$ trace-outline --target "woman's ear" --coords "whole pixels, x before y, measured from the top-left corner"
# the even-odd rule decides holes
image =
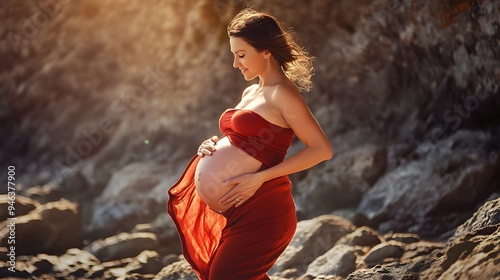
[[[269,59],[271,56],[271,52],[267,50],[262,51],[264,52],[264,58]]]

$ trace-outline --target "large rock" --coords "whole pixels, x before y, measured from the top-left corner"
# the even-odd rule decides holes
[[[420,241],[409,244],[404,245],[404,252],[400,259],[403,262],[414,262],[419,259],[429,259],[429,256],[436,254],[440,254],[445,247],[445,243],[426,241]]]
[[[153,233],[143,233],[139,232],[137,233],[124,233],[101,240],[97,240],[85,247],[86,250],[90,252],[103,262],[128,258],[135,257],[145,250],[155,250],[158,245],[158,241],[156,237]]]
[[[361,200],[362,197],[375,182],[385,171],[387,160],[387,149],[381,146],[365,146],[339,154],[333,159],[318,167],[313,169],[309,172],[307,177],[299,181],[295,189],[297,208],[300,215],[299,218],[309,219],[318,215],[329,213],[336,209],[343,208],[356,207]]]
[[[499,225],[500,223],[500,198],[497,198],[490,201],[487,201],[479,210],[475,212],[473,216],[464,223],[457,228],[455,232],[453,237],[449,241],[451,244],[455,239],[478,230],[485,227]]]
[[[315,259],[308,267],[306,273],[308,275],[316,276],[321,275],[332,275],[336,276],[347,277],[351,273],[356,270],[356,263],[357,257],[354,249],[350,246],[341,244],[333,246],[334,247],[321,256]]]
[[[375,246],[363,257],[363,261],[367,267],[372,267],[383,262],[386,258],[399,259],[403,255],[404,251],[404,245],[398,242],[392,241],[387,242],[379,244]]]
[[[162,212],[166,212],[165,206],[167,199],[167,191],[169,187],[175,183],[179,175],[176,173],[169,175],[166,171],[166,166],[155,163],[156,162],[136,162],[125,166],[114,173],[106,187],[100,196],[96,198],[86,231],[88,236],[92,239],[108,236],[119,232],[128,231],[138,224],[150,222]],[[173,170],[178,171],[178,168]]]
[[[366,227],[359,227],[354,232],[350,233],[338,240],[337,244],[342,244],[354,246],[368,247],[372,247],[376,245],[381,243],[384,239],[384,238],[377,234],[373,229]]]
[[[390,240],[387,244],[383,243],[374,247],[362,257],[365,261],[376,254],[379,264],[371,268],[358,270],[350,274],[346,279],[351,280],[386,279],[436,279],[440,280],[455,279],[496,279],[500,275],[500,271],[497,267],[500,257],[500,250],[498,245],[500,241],[500,227],[497,210],[498,198],[487,202],[481,208],[477,210],[471,218],[460,226],[453,237],[446,244],[421,240],[416,242],[418,237],[405,234],[392,234],[385,237]],[[395,240],[406,241],[405,243],[395,243],[400,249],[387,245]],[[390,257],[386,261],[380,262],[386,257]],[[380,250],[385,247],[386,253]],[[400,248],[404,250],[402,255]]]
[[[500,276],[500,269],[498,269],[498,263],[500,259],[500,226],[498,206],[500,197],[484,204],[473,216],[458,228],[454,235],[449,241],[444,251],[444,257],[433,264],[431,268],[426,272],[425,277],[432,279],[494,279]]]
[[[271,269],[269,273],[271,275],[289,268],[293,268],[297,269],[298,273],[304,273],[307,269],[308,265],[318,257],[329,251],[341,237],[355,230],[355,226],[348,221],[339,217],[328,215],[323,215],[313,219],[301,221],[298,224],[296,232],[290,244],[279,258]]]
[[[407,230],[418,232],[429,226],[424,224],[425,219],[430,216],[441,215],[455,211],[463,211],[472,209],[479,202],[488,196],[497,175],[496,171],[500,166],[500,160],[490,161],[489,142],[496,141],[491,135],[469,131],[461,131],[437,143],[427,142],[422,143],[403,165],[389,172],[376,183],[374,187],[367,192],[357,210],[375,223],[390,220],[390,228],[399,231]],[[436,228],[442,231],[449,230],[454,224],[442,229],[442,225],[436,224]],[[433,232],[434,235],[441,232]]]
[[[184,259],[179,261],[171,264],[163,268],[154,278],[154,280],[175,280],[179,279],[192,280],[197,280],[199,279],[190,266]]]
[[[15,218],[16,220],[2,222],[0,232],[1,242],[6,248],[10,231],[9,225],[14,221],[15,227],[13,231],[15,232],[16,254],[21,255],[36,255],[40,253],[55,254],[62,254],[68,249],[82,246],[83,239],[82,220],[77,205],[69,201],[63,199],[57,202],[52,202],[39,206],[27,214]]]
[[[498,264],[500,260],[500,226],[497,225],[484,228],[460,238],[454,241],[447,251],[444,258],[436,272],[443,271],[438,279],[456,279],[460,280],[473,279],[494,279],[500,277],[500,271]],[[429,274],[434,276],[435,274]]]

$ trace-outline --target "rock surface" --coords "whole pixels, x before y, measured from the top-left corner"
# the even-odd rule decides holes
[[[455,234],[447,243],[424,241],[417,234],[399,233],[387,234],[383,237],[376,232],[366,227],[357,228],[342,218],[330,215],[325,215],[309,220],[300,221],[296,233],[291,244],[270,272],[273,280],[286,279],[328,279],[332,280],[345,279],[355,280],[362,279],[494,279],[500,275],[497,264],[499,260],[500,225],[495,205],[500,204],[500,197],[488,202],[463,224],[458,228],[470,228],[466,231],[458,229]],[[156,251],[147,249],[147,247],[157,247],[153,233],[139,233],[124,234],[101,241],[96,241],[83,250],[75,248],[70,249],[60,256],[41,254],[31,257],[18,257],[15,274],[17,278],[42,277],[76,277],[117,279],[121,277],[134,277],[140,279],[198,279],[182,256],[170,255],[162,258]],[[0,276],[12,276],[5,268],[0,270]],[[480,224],[485,226],[474,228],[469,225]],[[4,259],[0,263],[6,265],[8,260]]]
[[[351,223],[344,219],[338,217],[326,215],[323,215],[316,218],[299,222],[297,226],[296,232],[290,244],[270,270],[270,274],[290,268],[293,268],[302,273],[306,271],[309,263],[329,250],[334,243],[343,236],[355,230],[355,227]]]
[[[476,231],[485,227],[494,226],[500,224],[500,199],[497,198],[486,202],[479,210],[474,213],[474,215],[463,224],[458,227],[457,228],[452,238],[450,238],[449,243],[453,242],[457,237],[463,236]]]
[[[174,280],[179,279],[194,280],[198,280],[198,278],[189,265],[185,260],[181,260],[181,261],[176,262],[169,265],[164,268],[156,275],[154,279],[157,280]]]
[[[403,255],[404,251],[400,243],[392,241],[387,242],[379,244],[373,247],[365,256],[362,261],[369,267],[375,266],[375,265],[383,263],[384,260],[388,258],[399,259]]]
[[[385,147],[375,146],[364,146],[344,153],[337,156],[330,161],[310,171],[310,175],[301,180],[296,188],[296,192],[297,207],[301,218],[311,218],[321,214],[325,214],[337,209],[354,207],[359,204],[364,193],[368,191],[379,177],[384,173],[387,163],[387,151]],[[310,201],[315,201],[315,203],[310,203]]]
[[[8,195],[0,195],[0,210],[1,208],[0,216],[0,220],[3,221],[7,220],[9,218],[14,217],[14,215],[9,215],[9,202],[15,202],[14,206],[14,210],[15,216],[22,216],[26,214],[33,210],[39,206],[38,202],[28,198],[20,196],[15,197],[15,200],[11,200]]]
[[[109,237],[103,240],[98,240],[88,245],[85,249],[96,256],[100,260],[104,262],[114,260],[121,258],[130,258],[138,256],[142,252],[146,250],[154,250],[158,245],[158,241],[156,237],[153,233],[139,233],[130,234],[126,233],[122,233],[116,236]]]
[[[443,228],[438,224],[429,224],[428,218],[437,215],[461,211],[471,208],[479,200],[486,196],[494,186],[500,165],[500,161],[490,161],[487,145],[493,140],[487,135],[482,135],[469,131],[461,131],[436,144],[424,143],[417,148],[415,155],[416,159],[391,171],[381,178],[366,194],[360,204],[358,210],[374,222],[379,223],[389,220],[389,222],[381,226],[382,231],[389,229],[427,234],[431,227],[435,227],[433,234],[438,235],[449,229],[448,227]]]
[[[356,270],[356,261],[357,257],[354,249],[350,246],[342,244],[340,244],[333,247],[323,255],[317,258],[309,265],[307,269],[306,274],[316,277],[320,275],[331,275],[345,277]]]
[[[498,261],[498,219],[500,175],[500,62],[499,51],[500,1],[452,1],[355,1],[217,0],[130,2],[127,6],[112,0],[61,1],[7,1],[0,6],[0,135],[0,161],[16,167],[16,277],[55,279],[78,277],[116,279],[197,279],[181,257],[177,233],[165,214],[166,191],[176,180],[202,140],[218,133],[217,120],[223,110],[237,104],[243,90],[248,84],[233,67],[226,32],[227,21],[246,4],[272,13],[296,33],[307,50],[316,57],[313,91],[303,96],[334,147],[337,155],[330,161],[291,176],[300,224],[293,241],[270,273],[273,279],[498,279]],[[11,233],[5,222],[5,196],[0,197],[1,216],[0,277],[11,277],[6,236]],[[296,138],[288,156],[304,147]],[[92,254],[89,247],[109,240]],[[8,172],[0,172],[0,182],[8,182]],[[345,254],[335,255],[331,248],[343,248]],[[353,255],[356,270],[344,277],[352,268]],[[330,213],[342,214],[348,221]]]
[[[500,197],[484,204],[472,217],[459,227],[452,238],[450,238],[445,249],[445,256],[437,262],[433,263],[432,267],[427,271],[425,275],[430,278],[441,279],[494,279],[500,277],[500,269],[498,265],[500,253],[500,213],[498,209]]]
[[[346,235],[339,240],[338,243],[348,245],[364,247],[369,246],[369,247],[374,246],[380,243],[384,240],[383,237],[379,236],[375,231],[367,227],[360,227],[353,232]]]
[[[58,254],[65,252],[68,248],[81,247],[83,240],[83,229],[81,217],[76,204],[62,198],[62,200],[41,205],[36,208],[25,215],[14,217],[15,221],[9,220],[1,222],[0,239],[0,243],[4,247],[10,247],[7,240],[13,231],[15,235],[16,249],[16,253],[22,255],[35,255],[39,253]],[[14,224],[14,228],[12,231],[7,225]]]
[[[150,223],[159,215],[157,214],[165,211],[165,203],[168,198],[164,187],[174,184],[180,174],[169,176],[165,173],[165,166],[152,162],[135,162],[127,165],[113,174],[109,182],[103,191],[95,200],[86,230],[89,237],[100,236],[107,236],[121,232],[130,230],[139,223]]]

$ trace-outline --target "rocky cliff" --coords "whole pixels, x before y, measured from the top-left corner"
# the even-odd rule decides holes
[[[0,4],[0,92],[0,142],[1,182],[9,182],[7,166],[15,166],[17,271],[14,275],[2,268],[0,275],[23,277],[32,275],[117,278],[127,276],[163,279],[189,279],[194,276],[182,259],[175,229],[165,213],[166,189],[173,184],[201,141],[218,132],[217,120],[222,110],[235,105],[247,84],[233,67],[225,28],[229,19],[246,5],[275,14],[315,57],[315,88],[304,96],[336,151],[334,158],[311,169],[291,176],[300,224],[295,239],[270,273],[277,279],[482,279],[500,277],[498,268],[500,168],[500,35],[500,5],[495,1],[435,1],[405,0],[347,1],[221,0],[124,2],[107,0],[66,1],[61,0],[31,1],[8,0]],[[9,194],[2,197],[2,262],[8,262]],[[296,139],[289,154],[302,148]]]

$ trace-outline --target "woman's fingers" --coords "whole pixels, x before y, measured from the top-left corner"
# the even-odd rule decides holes
[[[215,144],[211,142],[209,142],[202,144],[201,147],[202,148],[210,150],[213,150],[211,151],[215,150]]]
[[[215,145],[218,140],[219,140],[217,136],[212,136],[211,138],[204,141],[203,141],[198,150],[197,153],[198,156],[202,157],[206,155],[212,155],[215,150],[216,150]]]
[[[197,150],[200,152],[201,152],[206,155],[210,155],[216,150],[215,147],[216,146],[208,145],[201,145],[199,149]]]
[[[237,203],[242,201],[242,198],[237,195],[239,194],[232,194],[232,195],[226,198],[222,199],[221,200],[219,203],[226,206],[228,205],[232,205],[237,204]]]
[[[215,146],[218,140],[218,138],[217,136],[213,136],[212,138],[206,140],[202,143],[201,148],[202,148],[208,149],[213,151],[215,150]]]
[[[229,197],[223,200],[225,201],[219,203],[225,206],[234,205],[236,208],[245,202],[245,198],[242,196],[238,194],[234,194]]]
[[[202,148],[202,150],[201,148],[198,152],[199,154],[201,153],[203,155],[212,155],[214,150]]]
[[[225,205],[231,205],[237,203],[242,200],[241,194],[238,194],[236,189],[235,188],[237,184],[236,182],[232,181],[232,179],[225,180],[222,184],[223,187],[231,187],[232,189],[222,197],[219,201],[220,204]]]

